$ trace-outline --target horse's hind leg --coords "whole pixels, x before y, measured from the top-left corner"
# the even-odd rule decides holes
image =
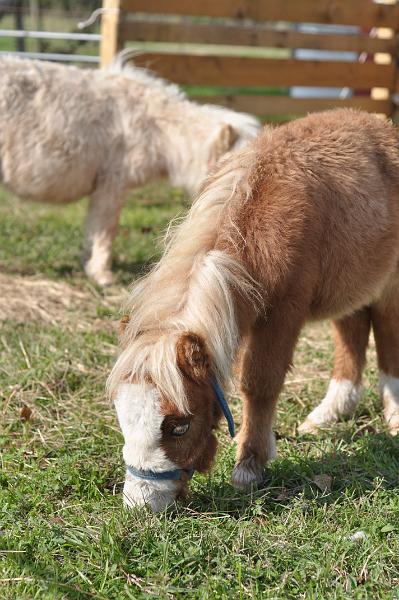
[[[283,383],[285,375],[291,364],[294,348],[303,320],[300,315],[292,314],[282,308],[269,315],[267,321],[259,318],[251,332],[242,358],[241,373],[241,389],[243,397],[243,407],[242,424],[237,437],[238,446],[236,463],[232,476],[232,483],[239,488],[262,480],[265,463],[276,456],[275,440],[272,428],[276,402]]]
[[[327,393],[322,401],[308,416],[298,429],[299,433],[314,433],[321,427],[334,423],[342,416],[353,414],[361,395],[361,379],[365,361],[370,328],[370,308],[365,308],[350,316],[333,322],[333,327],[335,347],[335,356],[333,372]]]
[[[372,322],[377,352],[379,371],[380,369],[380,388],[384,410],[384,415],[387,422],[390,433],[394,435],[399,434],[399,275],[391,287],[388,288],[382,298],[377,302],[372,305],[371,310]]]

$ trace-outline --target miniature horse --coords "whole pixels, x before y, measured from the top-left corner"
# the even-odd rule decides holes
[[[244,145],[258,134],[260,124],[254,117],[218,106],[200,105],[192,101],[175,85],[164,81],[145,69],[135,66],[130,60],[134,54],[130,48],[119,53],[108,69],[91,70],[7,56],[0,58],[0,181],[18,196],[32,200],[62,205],[90,194],[86,228],[84,262],[86,274],[103,287],[112,283],[111,261],[112,245],[117,232],[120,214],[126,200],[132,190],[154,179],[168,178],[171,184],[183,187],[191,193],[196,193],[208,172],[214,168],[221,156]]]
[[[121,337],[122,349],[108,382],[125,440],[123,454],[127,469],[124,493],[127,505],[147,503],[159,511],[184,491],[193,470],[208,471],[216,452],[216,440],[213,432],[221,416],[220,387],[226,390],[231,382],[234,362],[240,355],[240,385],[244,405],[241,429],[237,437],[238,451],[231,482],[238,487],[261,481],[264,464],[276,454],[272,425],[276,402],[292,360],[294,348],[302,326],[309,320],[334,318],[336,353],[333,377],[326,398],[309,416],[301,430],[313,429],[354,411],[360,392],[361,375],[371,324],[376,341],[385,415],[391,433],[399,431],[399,140],[393,125],[368,114],[344,109],[311,115],[275,129],[265,128],[258,140],[225,160],[207,182],[184,222],[174,232],[158,265],[132,289],[130,318]]]

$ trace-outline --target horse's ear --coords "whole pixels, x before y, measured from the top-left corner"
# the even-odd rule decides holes
[[[221,157],[232,148],[237,139],[238,135],[232,125],[224,123],[213,136],[211,140],[210,154],[208,160],[208,168],[210,169],[214,168]]]
[[[177,363],[182,372],[195,381],[204,381],[209,377],[210,369],[210,360],[204,340],[198,335],[191,333],[183,333],[179,338],[176,345],[176,351]]]
[[[130,319],[129,315],[124,314],[120,320],[119,325],[119,335],[122,336],[125,331]]]

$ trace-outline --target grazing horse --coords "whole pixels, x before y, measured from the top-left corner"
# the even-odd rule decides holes
[[[252,116],[211,105],[201,105],[189,100],[177,86],[166,82],[147,71],[131,64],[132,50],[122,52],[107,70],[92,70],[10,57],[0,57],[0,180],[20,197],[57,204],[65,204],[89,194],[90,201],[86,227],[85,270],[100,286],[112,283],[111,262],[112,243],[117,231],[120,213],[125,201],[132,189],[156,178],[167,177],[173,185],[182,186],[193,194],[222,155],[243,145],[257,135],[260,123]]]
[[[209,179],[182,224],[174,232],[161,259],[152,272],[133,287],[130,300],[131,311],[121,338],[121,352],[108,381],[125,441],[123,454],[127,467],[124,494],[127,505],[148,503],[157,511],[184,492],[192,470],[207,471],[217,450],[214,430],[223,412],[229,416],[220,391],[231,384],[234,363],[239,356],[239,375],[243,405],[242,425],[237,437],[237,460],[232,476],[233,484],[240,487],[261,481],[265,463],[277,454],[272,427],[276,402],[293,357],[294,348],[301,329],[308,320],[334,319],[336,352],[333,376],[326,398],[309,416],[303,429],[311,429],[353,412],[359,398],[361,375],[371,325],[375,334],[385,415],[391,433],[399,431],[399,138],[392,124],[365,113],[342,109],[312,115],[277,128],[268,128],[250,145],[226,159]]]

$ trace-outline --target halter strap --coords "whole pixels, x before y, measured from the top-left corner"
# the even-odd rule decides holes
[[[127,471],[132,475],[138,478],[148,480],[159,480],[157,481],[173,480],[177,481],[182,479],[182,475],[185,473],[189,479],[193,478],[194,468],[188,469],[178,469],[166,471],[156,472],[151,470],[137,469],[131,466],[127,465]]]
[[[228,429],[231,437],[234,438],[235,434],[235,429],[233,417],[223,392],[216,378],[214,378],[212,382],[212,386],[215,393],[218,404],[224,415],[226,419],[228,425]]]
[[[182,475],[185,474],[189,480],[191,479],[195,470],[194,468],[186,469],[181,468],[167,471],[156,471],[141,469],[137,469],[129,465],[126,466],[128,472],[133,476],[144,480],[161,481],[171,480],[178,481],[182,479]],[[223,392],[216,378],[214,378],[211,383],[213,389],[216,397],[217,402],[226,419],[230,436],[234,439],[235,430],[233,417]]]

